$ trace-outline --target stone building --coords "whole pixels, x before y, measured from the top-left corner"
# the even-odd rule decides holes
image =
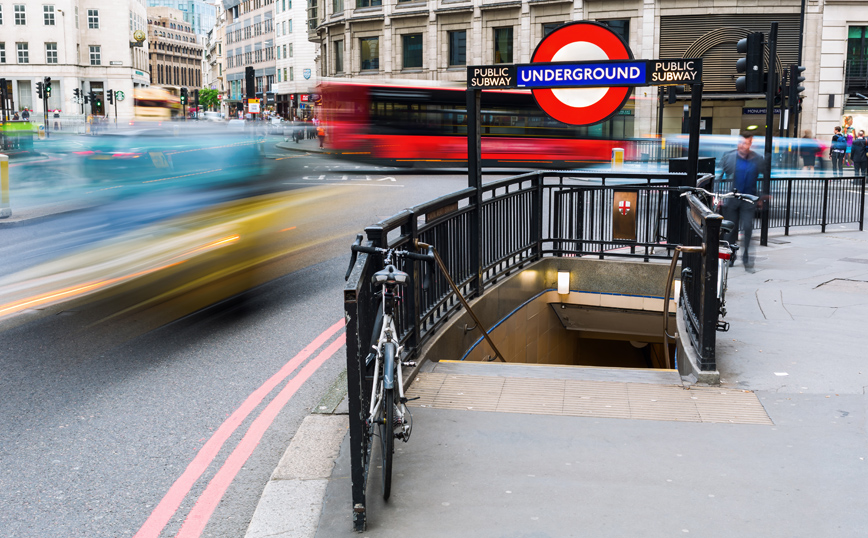
[[[308,40],[307,21],[307,5],[304,0],[276,0],[275,5],[275,28],[277,79],[277,112],[286,118],[309,116],[311,112],[311,104],[306,99],[310,94],[315,92],[318,81],[315,56],[317,46]]]
[[[263,98],[274,89],[276,78],[276,62],[274,36],[274,0],[222,0],[226,15],[224,41],[226,82],[228,95],[225,100],[230,114],[243,113],[246,109],[245,100],[248,96],[248,86],[247,73],[251,73],[252,94],[259,94]]]
[[[43,102],[38,98],[36,83],[50,76],[52,89],[48,105],[52,119],[55,113],[65,119],[90,113],[114,116],[115,108],[106,104],[105,93],[110,89],[123,92],[126,98],[117,104],[118,118],[132,117],[133,88],[149,85],[148,44],[144,39],[147,17],[144,0],[54,0],[50,3],[2,0],[0,4],[0,78],[5,78],[10,99],[6,106],[17,112],[26,108],[34,112],[32,119],[42,118]],[[76,88],[85,93],[94,92],[99,105],[92,107],[76,101],[73,94]],[[141,31],[142,42],[135,39],[135,31]],[[67,121],[60,126],[72,125]]]
[[[637,59],[703,57],[704,64],[703,133],[728,134],[753,125],[763,131],[765,101],[762,94],[742,95],[735,90],[737,52],[735,43],[752,31],[768,33],[771,21],[779,22],[777,65],[803,64],[807,69],[801,125],[816,131],[819,110],[822,117],[840,117],[844,57],[847,43],[847,0],[808,0],[804,21],[801,15],[801,0],[725,0],[709,2],[674,0],[436,0],[310,0],[310,39],[319,45],[317,68],[320,76],[374,80],[401,79],[464,82],[467,66],[530,62],[538,42],[561,24],[581,20],[597,21],[610,27],[628,43]],[[677,92],[674,105],[659,98],[658,87],[638,87],[618,119],[626,137],[638,137],[658,132],[681,133],[684,105],[690,104],[688,92]],[[825,24],[836,27],[835,44],[822,44]],[[829,94],[840,95],[836,109],[825,111]],[[825,82],[819,84],[821,73],[821,48]],[[657,115],[662,105],[662,122]],[[824,118],[819,129],[826,130]]]
[[[148,37],[150,44],[149,60],[152,84],[177,87],[198,88],[202,86],[202,70],[203,46],[197,42],[197,37],[190,24],[184,21],[182,11],[166,7],[148,7]]]

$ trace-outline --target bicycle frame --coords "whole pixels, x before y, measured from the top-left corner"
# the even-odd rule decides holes
[[[404,394],[402,364],[399,358],[404,347],[397,344],[397,332],[391,310],[393,296],[384,284],[382,290],[382,324],[375,348],[375,362],[368,420],[369,425],[373,424],[382,404],[384,391],[394,389],[396,376],[397,380],[399,403],[397,410],[398,416],[404,425]],[[385,348],[389,345],[395,346],[395,353],[387,353]],[[380,371],[381,365],[383,369],[381,380]]]

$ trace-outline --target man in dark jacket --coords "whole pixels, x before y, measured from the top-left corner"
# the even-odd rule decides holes
[[[833,135],[831,140],[830,157],[834,175],[843,175],[843,161],[846,150],[846,137],[841,132],[841,127],[837,126],[834,129],[835,134]]]
[[[738,193],[756,195],[757,181],[760,173],[764,172],[765,168],[764,159],[757,153],[751,150],[754,135],[748,131],[743,131],[740,136],[737,149],[724,154],[721,160],[722,177],[733,181],[733,189]],[[744,238],[741,247],[743,263],[747,271],[753,272],[753,260],[750,256],[750,246],[756,205],[750,202],[731,198],[725,200],[723,211],[723,218],[737,224],[726,240],[732,243],[737,243],[739,230],[741,230]]]
[[[859,179],[853,182],[860,185],[862,180],[864,180],[866,173],[866,164],[868,164],[868,154],[866,154],[866,145],[868,142],[865,137],[864,131],[860,130],[852,145],[851,156],[854,166],[854,172]]]

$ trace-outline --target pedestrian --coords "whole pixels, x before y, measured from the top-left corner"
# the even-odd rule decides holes
[[[868,164],[868,154],[866,154],[866,145],[868,145],[868,140],[866,140],[864,131],[860,130],[852,145],[851,157],[853,161],[854,168],[854,172],[858,179],[854,180],[854,184],[860,185],[866,175],[866,164]]]
[[[21,117],[24,121],[29,121],[30,117],[30,114],[28,109],[26,108],[24,108],[22,112]]]
[[[846,146],[845,157],[844,161],[846,166],[853,166],[852,155],[851,157],[853,139],[855,139],[855,130],[852,128],[848,128],[846,135]]]
[[[841,126],[835,126],[830,151],[830,158],[832,162],[833,175],[843,175],[843,161],[846,148],[846,137],[841,134]]]
[[[320,143],[319,147],[323,149],[323,145],[325,136],[325,130],[323,125],[322,122],[318,122],[317,129],[317,135],[319,139]]]
[[[18,112],[15,112],[12,119],[17,121],[18,120],[20,119]]]
[[[811,138],[811,131],[806,130],[801,141],[800,140],[799,152],[803,161],[803,169],[813,172],[815,168],[816,155],[818,150],[818,145],[816,141]]]
[[[733,181],[733,190],[738,193],[756,195],[756,188],[759,174],[765,170],[764,159],[757,153],[751,150],[754,135],[749,131],[743,131],[740,135],[737,149],[728,152],[721,158],[722,177]],[[736,224],[727,240],[731,243],[737,243],[739,229],[743,235],[743,241],[740,249],[743,254],[743,261],[745,269],[749,272],[754,272],[753,261],[750,255],[750,246],[756,205],[747,201],[731,198],[727,198],[724,203],[723,212],[724,218]]]

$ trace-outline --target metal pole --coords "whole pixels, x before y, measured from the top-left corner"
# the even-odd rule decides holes
[[[657,127],[657,133],[658,139],[662,139],[662,129],[664,112],[664,108],[666,88],[665,86],[659,86],[658,89],[658,104]]]
[[[476,194],[473,199],[474,211],[471,223],[470,252],[471,269],[477,274],[473,285],[477,296],[481,296],[483,289],[482,260],[482,191],[481,168],[481,90],[468,88],[466,96],[467,115],[468,175],[468,186],[476,189]]]
[[[695,186],[698,173],[698,148],[700,140],[701,113],[702,103],[703,83],[692,84],[691,91],[691,97],[688,146],[688,153],[686,186]],[[687,240],[687,221],[686,213],[683,209],[683,201],[681,207],[677,214],[680,225],[680,244],[686,244]],[[683,200],[679,196],[678,200]]]
[[[776,75],[775,71],[776,61],[776,45],[778,29],[778,22],[772,22],[768,39],[769,59],[768,63],[766,123],[765,147],[764,151],[765,163],[765,171],[762,183],[762,195],[763,199],[761,223],[760,246],[768,246],[769,206],[770,183],[772,168],[773,124],[774,92],[776,84]]]

